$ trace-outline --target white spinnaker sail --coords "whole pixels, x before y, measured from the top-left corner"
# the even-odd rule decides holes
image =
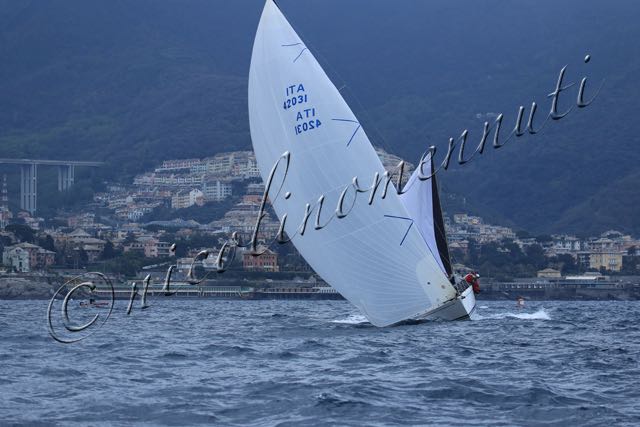
[[[267,0],[255,38],[249,80],[249,113],[252,142],[261,174],[266,181],[273,166],[284,152],[290,152],[290,167],[279,196],[271,193],[271,201],[280,219],[287,213],[286,230],[289,235],[295,234],[302,220],[306,203],[315,204],[320,196],[326,196],[320,223],[325,223],[333,214],[343,190],[357,177],[361,187],[369,186],[376,172],[382,176],[384,168],[357,119],[309,50],[290,25],[273,0]],[[294,245],[318,274],[359,309],[375,326],[387,326],[428,311],[455,297],[454,291],[391,185],[386,199],[377,195],[372,205],[367,204],[369,193],[358,194],[349,215],[340,219],[335,218],[321,230],[314,230],[315,215],[311,216],[306,232],[293,238]],[[355,192],[351,191],[344,204],[345,211],[349,210]]]

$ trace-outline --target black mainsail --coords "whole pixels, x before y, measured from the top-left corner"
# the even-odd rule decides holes
[[[435,172],[433,162],[431,162],[431,176],[432,199],[434,232],[438,253],[448,277],[451,277],[453,273],[444,222]]]

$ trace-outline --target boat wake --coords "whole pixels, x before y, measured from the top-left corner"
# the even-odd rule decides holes
[[[356,325],[365,324],[369,323],[369,322],[365,316],[361,314],[353,314],[347,317],[348,318],[342,319],[333,320],[330,322],[334,323],[343,324]]]
[[[532,320],[551,320],[549,313],[543,308],[533,313],[511,312],[505,312],[483,315],[476,312],[472,316],[472,320],[494,320],[509,319]],[[364,315],[360,314],[352,314],[343,319],[339,319],[331,320],[331,323],[349,325],[368,325],[370,323]]]
[[[501,319],[512,318],[524,320],[551,320],[551,318],[544,308],[543,308],[533,313],[516,313],[512,312],[500,313],[492,314],[484,316],[480,314],[476,313],[473,317],[474,320],[497,320]]]

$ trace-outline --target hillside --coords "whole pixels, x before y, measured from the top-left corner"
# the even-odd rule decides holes
[[[343,92],[373,142],[414,162],[431,143],[445,150],[447,140],[467,127],[471,133],[470,146],[477,140],[487,113],[505,113],[504,130],[511,128],[519,105],[529,106],[533,99],[540,104],[540,118],[549,109],[545,95],[553,90],[559,69],[568,63],[567,82],[574,82],[586,74],[591,88],[606,78],[605,88],[594,106],[574,112],[563,121],[551,123],[541,134],[516,140],[497,151],[491,149],[470,164],[444,171],[440,183],[457,200],[464,198],[466,207],[492,220],[537,232],[565,231],[592,233],[613,228],[640,234],[639,150],[637,146],[640,124],[637,120],[640,65],[640,29],[636,21],[640,6],[634,1],[534,1],[510,2],[487,0],[482,2],[351,0],[308,1],[280,0],[279,4],[339,87],[347,85]],[[222,151],[250,148],[246,100],[246,84],[253,37],[263,2],[259,0],[109,1],[0,1],[0,149],[2,157],[44,157],[106,160],[109,164],[97,177],[128,181],[132,175],[170,157],[205,157]],[[581,61],[587,52],[594,58],[588,65]]]

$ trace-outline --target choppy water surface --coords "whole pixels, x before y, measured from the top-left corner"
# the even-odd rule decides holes
[[[437,322],[380,329],[368,325],[346,301],[245,301],[183,300],[165,298],[151,301],[151,308],[125,316],[123,302],[117,305],[111,318],[97,334],[77,344],[61,345],[49,338],[45,325],[46,301],[0,301],[0,424],[117,425],[325,425],[640,425],[640,302],[557,302],[529,303],[525,309],[516,309],[513,302],[480,302],[476,320],[463,322]],[[80,309],[75,308],[70,317],[77,318]]]

